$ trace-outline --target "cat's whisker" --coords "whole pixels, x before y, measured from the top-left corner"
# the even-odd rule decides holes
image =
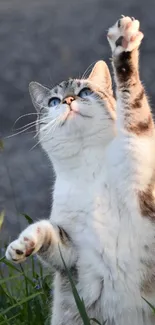
[[[49,129],[47,133],[46,134],[46,135],[50,134],[48,133],[52,131],[53,134],[55,130],[57,126],[58,126],[61,119],[60,117],[57,118],[53,121],[56,123],[49,123],[48,127]],[[51,125],[51,129],[50,127]]]
[[[46,133],[40,140],[39,138],[39,142],[38,140],[37,143],[29,150],[31,151],[41,143],[44,138],[48,135],[50,130],[49,129],[47,133],[46,131]],[[38,131],[38,133],[39,133],[39,132]],[[35,137],[34,136],[34,138],[35,138]]]
[[[25,129],[11,135],[4,137],[4,139],[8,139],[23,133],[33,127],[34,126],[30,126],[26,128]]]
[[[35,133],[35,130],[33,130],[25,132],[25,134],[30,134]]]
[[[23,126],[15,129],[12,129],[13,131],[22,130],[27,127],[30,126],[35,126],[36,124],[46,122],[47,118],[48,117],[44,117],[46,118],[38,119]]]
[[[92,66],[97,62],[95,60],[94,62],[90,64],[86,70],[84,72],[81,78],[81,79],[85,79],[86,75],[90,70]]]
[[[7,139],[18,135],[23,133],[31,128],[36,125],[37,122],[38,124],[38,121],[35,121],[35,123],[31,125],[27,126],[27,125],[24,127],[25,128],[20,131],[11,135],[4,137],[4,139]],[[41,119],[40,121],[42,121]]]
[[[46,136],[52,131],[54,132],[52,132],[53,134],[60,121],[60,117],[59,117],[53,120],[48,124],[47,123],[46,127],[43,127],[42,130],[46,130],[47,127],[48,129],[48,130],[44,136],[40,139],[39,140],[30,150],[31,151],[38,145],[39,145],[42,140],[45,139]],[[50,127],[51,124],[53,124],[51,128]],[[38,131],[38,133],[37,136],[39,133]]]
[[[35,114],[35,112],[33,113],[29,113],[22,115],[16,119],[16,121],[14,123],[12,128],[16,125],[19,120],[25,117],[33,115],[38,115],[37,111]]]
[[[58,119],[56,118],[54,119],[49,123],[45,123],[47,124],[43,127],[42,126],[42,131],[46,130],[47,127],[52,124]],[[39,130],[34,137],[35,138],[39,135],[40,131],[41,130]],[[38,120],[38,125],[39,125],[41,121],[41,124],[43,120]],[[49,118],[48,117],[48,119],[49,119]]]
[[[59,118],[56,124],[55,122],[55,126],[54,124],[50,131],[52,131],[53,134],[60,123],[61,118],[60,120]]]
[[[29,126],[35,126],[36,122],[37,121],[32,121],[34,122],[31,122],[25,125],[18,128],[12,128],[12,131],[15,131],[22,130]]]

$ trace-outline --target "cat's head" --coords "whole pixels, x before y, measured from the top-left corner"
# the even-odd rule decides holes
[[[37,128],[40,142],[42,146],[51,157],[54,155],[59,158],[75,155],[85,147],[97,146],[99,144],[104,146],[109,143],[113,137],[114,132],[115,110],[115,100],[113,96],[111,80],[110,74],[107,66],[104,61],[98,61],[95,65],[90,75],[87,79],[69,79],[68,81],[64,81],[52,89],[49,89],[35,82],[31,82],[29,88],[32,101],[38,113]]]

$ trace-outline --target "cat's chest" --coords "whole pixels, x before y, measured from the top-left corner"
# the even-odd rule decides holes
[[[110,267],[112,272],[121,269],[125,272],[129,270],[137,269],[140,258],[143,254],[143,248],[147,243],[148,233],[150,240],[149,246],[151,245],[152,237],[152,228],[150,224],[139,216],[132,200],[132,214],[121,200],[118,205],[118,199],[108,181],[106,175],[102,174],[99,178],[94,178],[94,181],[89,181],[82,180],[80,181],[60,183],[56,184],[54,196],[54,201],[52,217],[52,221],[53,221],[63,227],[71,236],[76,244],[84,250],[85,248],[95,252],[102,261],[102,269],[104,269],[103,264],[104,263]]]
[[[106,183],[104,179],[104,175],[100,175],[99,178],[95,177],[90,180],[81,179],[74,182],[64,182],[56,184],[54,195],[53,213],[55,218],[59,218],[59,220],[65,221],[66,217],[70,222],[74,221],[77,223],[83,222],[88,220],[91,220],[95,212],[98,211],[98,214],[104,214],[107,210],[107,206],[109,202],[109,196],[108,189]]]

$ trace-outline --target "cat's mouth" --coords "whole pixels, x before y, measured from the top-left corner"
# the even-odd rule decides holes
[[[79,112],[81,111],[75,110],[74,109],[70,107],[70,110],[69,110],[64,118],[64,119],[61,124],[62,127],[68,119],[77,115],[78,115],[84,118],[92,118],[92,116]]]

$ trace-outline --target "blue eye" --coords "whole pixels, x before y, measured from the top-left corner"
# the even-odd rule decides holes
[[[53,107],[59,105],[61,101],[60,98],[56,97],[54,97],[50,99],[48,103],[49,108],[50,107]]]
[[[78,96],[82,98],[84,98],[92,94],[92,90],[90,88],[86,87],[87,88],[83,88],[79,93]]]

